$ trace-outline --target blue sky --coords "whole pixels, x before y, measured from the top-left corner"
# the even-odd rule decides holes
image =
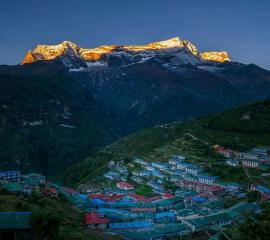
[[[106,44],[141,44],[153,41],[163,40],[177,36],[190,41],[196,45],[200,51],[223,50],[228,51],[234,61],[246,63],[254,63],[270,70],[270,1],[264,0],[257,1],[249,0],[228,0],[224,1],[210,0],[191,0],[187,1],[177,0],[99,0],[23,0],[2,0],[0,4],[0,64],[16,64],[21,61],[28,49],[32,49],[38,44],[56,44],[64,40],[72,41],[83,47],[93,47]]]

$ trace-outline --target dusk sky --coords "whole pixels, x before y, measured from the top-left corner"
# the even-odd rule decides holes
[[[3,0],[0,4],[0,64],[16,64],[20,62],[28,50],[33,48],[38,44],[56,44],[65,40],[69,40],[83,47],[95,47],[99,45],[122,44],[142,44],[153,41],[163,40],[177,36],[190,41],[196,45],[200,51],[219,51],[223,50],[228,51],[233,61],[247,63],[253,63],[270,70],[270,0],[255,1],[251,0],[228,0],[224,1],[210,0],[191,0],[187,1],[175,0],[67,0],[45,0]]]

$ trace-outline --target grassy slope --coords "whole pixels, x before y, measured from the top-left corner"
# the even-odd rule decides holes
[[[45,197],[37,197],[28,199],[24,198],[14,195],[10,194],[3,190],[1,190],[0,199],[0,211],[32,211],[33,213],[37,212],[42,211],[50,212],[57,215],[61,219],[59,239],[64,240],[75,239],[73,240],[100,239],[87,231],[83,224],[83,214],[74,209],[67,201],[58,199],[54,199]]]
[[[91,156],[84,161],[69,168],[62,176],[67,184],[76,184],[88,181],[94,181],[98,182],[101,175],[106,169],[106,163],[111,160],[124,160],[129,161],[135,156],[143,157],[147,160],[162,160],[167,161],[172,154],[187,154],[189,162],[195,162],[201,164],[213,174],[221,176],[224,180],[244,182],[248,181],[247,177],[243,169],[236,170],[225,165],[221,157],[216,155],[210,148],[215,144],[220,144],[234,149],[243,150],[247,150],[254,146],[270,144],[270,125],[261,120],[258,124],[257,119],[262,117],[267,120],[270,116],[269,107],[269,101],[266,101],[235,109],[222,114],[187,123],[173,124],[148,129],[129,136],[118,141],[99,152]],[[252,116],[249,120],[243,120],[239,119],[243,112],[249,111]],[[258,177],[258,172],[250,170],[250,174],[254,181],[261,181]],[[265,133],[255,130],[264,128]],[[238,128],[231,128],[232,125]]]

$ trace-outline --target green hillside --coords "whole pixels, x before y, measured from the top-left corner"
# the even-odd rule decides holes
[[[83,214],[76,210],[64,199],[59,198],[55,199],[46,197],[40,193],[36,192],[29,198],[25,198],[21,196],[13,195],[9,193],[2,189],[0,189],[0,211],[31,211],[33,215],[31,222],[37,229],[39,239],[47,239],[68,240],[72,239],[77,240],[92,240],[102,239],[99,237],[94,235],[85,228],[83,221]]]
[[[142,131],[121,139],[86,159],[86,160],[69,168],[61,177],[66,183],[71,185],[89,181],[94,181],[98,182],[106,168],[108,162],[112,160],[117,161],[121,160],[130,161],[134,156],[138,156],[148,160],[167,161],[169,157],[174,154],[183,154],[187,155],[190,162],[195,162],[201,164],[205,169],[214,174],[219,176],[225,180],[243,182],[249,181],[243,169],[235,169],[224,164],[224,159],[220,156],[213,152],[212,146],[217,144],[238,150],[248,150],[252,147],[270,145],[270,126],[265,123],[270,118],[269,101],[265,101],[234,109],[218,115],[193,121],[186,123],[178,123],[159,126]],[[260,181],[257,170],[250,170],[249,174],[254,181]],[[248,112],[252,116],[248,119],[241,119],[242,114]]]

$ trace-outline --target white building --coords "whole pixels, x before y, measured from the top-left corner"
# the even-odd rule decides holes
[[[242,165],[246,167],[254,168],[258,168],[259,166],[259,162],[251,159],[244,159],[242,160],[241,161]]]

